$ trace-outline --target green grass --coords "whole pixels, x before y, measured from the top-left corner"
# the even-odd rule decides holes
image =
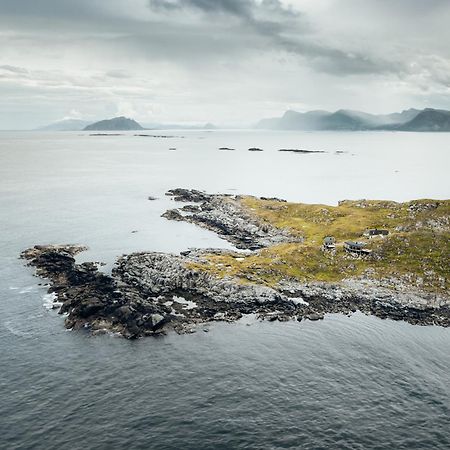
[[[372,278],[404,277],[413,284],[432,292],[448,292],[450,275],[450,200],[438,201],[435,208],[423,208],[423,205],[436,204],[435,200],[421,200],[405,203],[398,203],[387,201],[342,201],[339,206],[315,205],[261,200],[253,197],[243,197],[240,201],[243,207],[259,218],[277,227],[289,229],[293,235],[305,237],[304,243],[291,243],[272,246],[249,256],[236,258],[231,255],[206,255],[204,264],[195,264],[196,268],[213,273],[220,277],[229,276],[237,279],[244,283],[253,282],[274,286],[282,279],[293,279],[301,281],[336,281],[369,273]],[[363,240],[372,251],[371,257],[355,258],[345,253],[342,248],[343,240]],[[368,228],[382,228],[390,230],[389,237],[366,240],[361,234]],[[332,235],[338,240],[336,254],[320,250],[323,238]]]

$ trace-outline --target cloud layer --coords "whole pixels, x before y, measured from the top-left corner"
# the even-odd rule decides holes
[[[450,3],[446,0],[315,0],[127,0],[0,0],[0,91],[2,98],[0,109],[0,129],[38,126],[70,115],[74,110],[79,118],[94,119],[127,112],[143,122],[162,121],[191,123],[209,121],[233,125],[250,123],[262,117],[279,114],[289,108],[300,110],[350,108],[384,112],[410,107],[434,106],[450,109]]]

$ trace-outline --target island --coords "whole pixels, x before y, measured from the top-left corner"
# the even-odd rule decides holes
[[[86,126],[83,130],[86,131],[119,131],[138,130],[142,130],[144,129],[139,123],[132,119],[121,116],[110,119],[103,120],[96,122]]]
[[[235,321],[248,313],[267,321],[319,320],[329,313],[351,314],[358,311],[379,317],[405,321],[412,324],[450,326],[449,274],[450,270],[450,200],[417,200],[404,203],[369,200],[343,200],[336,206],[295,203],[276,198],[210,194],[201,191],[178,188],[167,192],[179,206],[162,214],[168,220],[185,221],[210,230],[233,244],[237,250],[210,249],[204,250],[193,249],[177,254],[141,252],[119,256],[111,274],[103,273],[96,262],[76,263],[75,256],[86,248],[78,245],[60,245],[38,246],[25,250],[21,255],[36,271],[38,276],[50,279],[49,290],[60,313],[66,314],[65,327],[72,329],[87,329],[94,333],[113,332],[130,339],[146,336],[154,336],[171,331],[182,333],[193,331],[207,323],[218,321]]]

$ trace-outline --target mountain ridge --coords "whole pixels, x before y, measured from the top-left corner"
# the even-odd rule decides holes
[[[132,119],[123,116],[119,116],[111,119],[102,120],[91,124],[86,126],[82,131],[116,131],[139,130],[145,130],[139,123]]]
[[[342,109],[332,112],[321,110],[313,110],[302,113],[292,110],[288,110],[280,117],[262,119],[252,127],[258,129],[281,130],[316,131],[404,131],[427,132],[450,132],[450,111],[441,109],[427,108],[421,110],[412,108],[389,114],[372,114],[358,110]],[[212,130],[219,129],[214,125],[210,123],[202,125],[189,125],[163,124],[155,123],[142,125],[133,119],[121,116],[94,122],[78,119],[66,119],[58,121],[38,129],[38,131],[128,131],[167,129],[187,129],[194,130],[199,129]]]
[[[427,108],[422,110],[411,108],[410,109],[390,114],[372,114],[360,111],[341,109],[334,112],[322,111],[310,111],[302,113],[291,110],[286,111],[280,118],[261,119],[254,127],[260,129],[316,131],[315,130],[355,131],[376,130],[436,132],[450,132],[450,111]]]
[[[443,131],[450,131],[450,111],[433,109],[431,108],[426,108],[417,115],[410,121],[402,125],[399,129],[403,131],[434,131],[438,132]]]
[[[93,120],[71,119],[63,119],[38,128],[34,131],[115,131],[138,130],[158,130],[167,129],[180,130],[215,130],[219,128],[217,126],[209,122],[202,124],[191,125],[167,123],[140,123],[132,119],[121,116],[111,119]],[[133,128],[123,128],[123,122],[118,124],[119,120],[123,119],[132,121],[134,126]],[[110,122],[115,120],[116,124],[112,123]],[[136,128],[138,124],[141,128]]]

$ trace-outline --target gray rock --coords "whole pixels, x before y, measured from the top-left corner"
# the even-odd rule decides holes
[[[183,189],[180,188],[168,191],[167,195],[172,195],[176,201],[202,203],[198,206],[182,207],[184,214],[177,210],[168,210],[162,216],[170,220],[183,221],[194,223],[217,233],[240,249],[247,249],[254,250],[285,242],[301,242],[302,238],[292,235],[289,230],[276,228],[267,222],[263,221],[243,208],[240,204],[237,197],[226,195],[219,195],[207,194],[200,191]]]
[[[315,321],[324,319],[324,315],[319,313],[313,313],[306,315],[305,318],[311,321]]]
[[[154,330],[161,327],[166,319],[165,318],[165,317],[160,314],[156,314],[158,313],[154,314],[151,314],[149,320],[150,320],[152,329],[154,329]]]

